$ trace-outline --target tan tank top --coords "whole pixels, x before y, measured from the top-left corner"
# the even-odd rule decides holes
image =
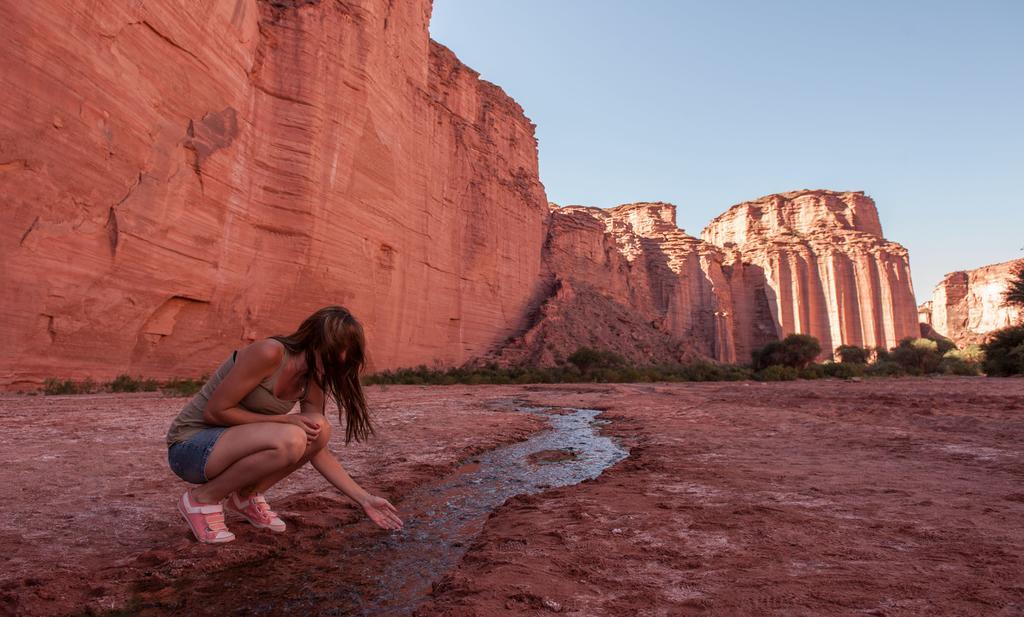
[[[172,423],[166,437],[168,447],[176,443],[187,439],[199,431],[216,426],[203,421],[203,411],[209,398],[233,366],[237,353],[236,349],[228,359],[223,362],[195,396],[184,407]],[[290,355],[286,348],[285,354],[279,367],[239,401],[238,406],[255,413],[278,415],[289,413],[300,399],[294,400],[285,400],[277,398],[273,393],[278,378]]]

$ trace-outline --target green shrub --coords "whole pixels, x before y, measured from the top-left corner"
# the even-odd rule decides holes
[[[201,388],[206,380],[198,380],[191,378],[179,379],[181,378],[174,378],[164,383],[160,388],[164,394],[181,397],[190,396],[194,396]]]
[[[870,351],[862,347],[851,345],[842,345],[836,349],[835,354],[843,364],[859,364],[864,365],[868,363],[870,356]]]
[[[1001,377],[1024,374],[1024,326],[1012,326],[993,332],[981,347],[984,353],[984,372],[990,376],[997,376]]]
[[[947,354],[940,362],[939,369],[942,373],[946,374],[968,376],[974,376],[982,374],[981,365],[975,362],[969,362],[957,357],[952,357]]]
[[[573,354],[568,357],[568,361],[577,366],[580,370],[585,372],[591,369],[600,368],[612,368],[625,366],[626,362],[622,356],[614,352],[603,350],[594,349],[587,347],[580,347]]]
[[[970,345],[961,350],[955,349],[949,351],[944,354],[939,367],[940,371],[946,374],[963,375],[978,375],[982,374],[982,364],[984,361],[984,353],[979,345]]]
[[[944,358],[956,358],[968,362],[976,363],[980,365],[984,362],[985,353],[980,345],[969,345],[962,349],[955,349],[948,351],[944,354]]]
[[[45,379],[42,390],[44,394],[51,395],[78,394],[79,390],[78,386],[72,379],[62,380],[53,377]]]
[[[107,384],[107,388],[112,392],[136,392],[142,389],[142,385],[141,381],[135,379],[126,374],[121,374]]]
[[[798,374],[800,379],[808,379],[806,380],[821,379],[827,377],[827,370],[823,364],[811,364],[799,370]]]
[[[941,337],[933,340],[936,344],[938,352],[944,355],[949,352],[957,350],[956,344],[952,341],[944,337]]]
[[[867,367],[865,364],[851,363],[842,362],[844,363],[826,362],[822,366],[827,376],[836,378],[847,379],[855,377],[860,377],[865,374]]]
[[[893,377],[906,375],[901,365],[891,360],[877,360],[866,368],[865,375],[875,377]]]
[[[427,370],[426,367],[391,370],[364,376],[362,381],[366,384],[479,384],[607,382],[702,381],[733,381],[751,378],[751,371],[747,368],[734,365],[721,365],[705,361],[699,361],[691,363],[636,366],[594,366],[583,360],[589,370],[583,371],[575,363],[552,367],[514,367],[500,368],[494,365]],[[608,364],[609,360],[600,360],[601,364]]]
[[[762,381],[791,381],[797,379],[799,375],[799,370],[793,367],[778,365],[771,365],[755,373],[755,379]]]
[[[775,365],[801,369],[813,362],[821,352],[821,347],[819,342],[815,337],[804,334],[791,334],[781,341],[773,341],[760,348],[756,349],[752,352],[752,361],[754,370],[759,371]]]
[[[889,354],[889,358],[901,367],[904,372],[911,375],[924,375],[938,372],[945,352],[937,341],[920,338],[908,338],[902,340]]]

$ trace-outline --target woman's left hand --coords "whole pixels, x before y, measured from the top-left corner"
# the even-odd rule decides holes
[[[367,494],[360,502],[367,515],[374,523],[383,528],[393,530],[398,530],[402,528],[403,523],[397,515],[397,510],[387,499],[373,495]]]

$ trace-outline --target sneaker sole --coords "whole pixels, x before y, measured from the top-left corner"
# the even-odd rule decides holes
[[[236,538],[233,534],[228,538],[222,539],[206,540],[200,537],[194,528],[191,520],[183,508],[180,497],[176,508],[184,519],[197,541],[201,543],[212,544],[226,543],[234,540]]]

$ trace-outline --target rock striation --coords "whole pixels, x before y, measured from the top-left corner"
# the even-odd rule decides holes
[[[676,225],[676,206],[662,202],[626,204],[610,209],[552,204],[542,259],[542,288],[548,290],[524,335],[514,338],[490,358],[504,364],[525,363],[544,366],[556,364],[581,346],[614,350],[635,363],[676,362],[705,357],[727,362],[735,361],[730,316],[730,289],[721,268],[721,250],[687,234]]]
[[[724,268],[732,286],[737,355],[747,359],[751,350],[766,341],[795,332],[811,334],[821,341],[824,356],[841,345],[890,348],[903,338],[918,335],[919,330],[907,249],[884,238],[874,201],[860,192],[808,190],[772,195],[736,205],[709,223],[701,238],[724,249]]]
[[[510,341],[493,359],[507,363],[553,364],[582,345],[612,349],[635,361],[681,361],[698,355],[725,362],[747,362],[754,348],[794,332],[809,333],[821,340],[825,359],[841,344],[891,348],[902,338],[919,335],[907,250],[884,239],[874,202],[863,194],[816,190],[772,195],[734,206],[707,226],[699,240],[676,226],[676,206],[660,202],[627,204],[606,210],[578,206],[552,207],[544,249],[542,271],[549,293],[525,334]]]
[[[0,382],[9,387],[37,384],[47,376],[106,379],[122,372],[158,377],[202,374],[250,339],[289,331],[314,309],[333,302],[348,305],[366,326],[374,369],[428,363],[459,364],[522,328],[528,301],[535,289],[549,208],[538,174],[534,127],[517,103],[428,37],[430,0],[322,2],[168,0],[160,3],[108,2],[99,10],[80,4],[15,3],[5,8],[0,105],[0,177],[7,221],[0,235],[2,270]]]
[[[964,271],[948,273],[934,289],[932,299],[919,306],[922,323],[928,325],[937,333],[952,340],[959,346],[981,343],[993,331],[1024,322],[1024,310],[1005,301],[1005,296],[1010,280],[1019,269],[1024,268],[1024,258]]]

